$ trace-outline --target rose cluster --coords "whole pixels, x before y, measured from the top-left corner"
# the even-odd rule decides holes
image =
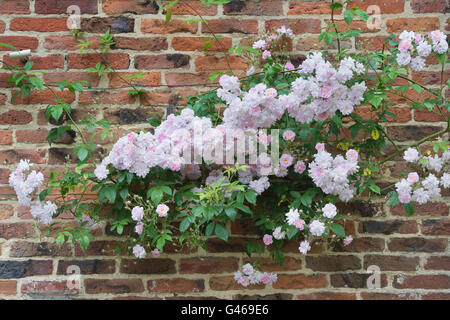
[[[234,277],[235,281],[236,281],[243,286],[246,287],[249,285],[264,283],[262,284],[274,284],[277,280],[277,274],[265,272],[263,273],[255,269],[249,262],[242,266],[242,271],[235,272]]]

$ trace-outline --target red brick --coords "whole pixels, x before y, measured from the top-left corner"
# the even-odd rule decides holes
[[[87,81],[94,87],[98,86],[100,78],[99,78],[97,74],[92,73],[78,72],[48,72],[43,75],[43,78],[44,82],[48,83],[55,82],[60,82],[66,80],[70,82]]]
[[[87,260],[59,260],[57,268],[57,274],[67,275],[68,270],[70,273],[69,266],[78,266],[80,269],[80,273],[84,275],[89,274],[111,274],[115,272],[115,264],[116,264],[114,260],[98,259],[91,259]]]
[[[213,56],[204,56],[202,57],[197,57],[195,61],[196,71],[204,71],[225,70],[229,70],[231,65],[231,70],[244,70],[248,67],[243,58],[235,56],[229,56],[226,58],[221,58]]]
[[[368,23],[364,21],[357,20],[353,20],[350,24],[348,24],[343,20],[335,20],[335,22],[339,32],[344,31],[346,31],[352,29],[360,30],[364,33],[371,33],[378,32],[381,30],[378,28],[369,28]],[[331,24],[331,20],[325,20],[327,27],[330,22]]]
[[[110,293],[114,294],[131,293],[139,293],[144,292],[144,287],[141,279],[111,279],[113,280],[105,279],[85,279],[84,282],[85,289],[88,294]]]
[[[4,33],[4,32],[6,28],[6,23],[0,20],[0,33]]]
[[[421,237],[414,237],[412,238],[392,238],[389,240],[388,247],[390,251],[417,252],[441,252],[446,250],[447,246],[447,239],[425,239]]]
[[[5,168],[0,168],[0,183],[5,184],[9,183],[8,182],[9,176],[11,171]]]
[[[355,293],[347,292],[313,292],[315,293],[302,294],[298,295],[295,299],[302,300],[356,300],[356,295]]]
[[[38,45],[38,39],[34,37],[24,36],[0,36],[0,42],[3,43],[9,44],[21,50],[28,49],[34,50],[37,49]],[[0,51],[12,51],[11,49],[6,47],[1,47]]]
[[[386,22],[388,32],[401,32],[404,30],[419,32],[434,31],[432,30],[440,29],[440,24],[438,18],[427,17],[425,18],[398,18],[390,20]]]
[[[153,85],[157,85],[161,84],[161,72],[149,72],[144,74],[142,78],[129,79],[126,77],[134,75],[132,72],[121,72],[119,73],[113,73],[109,74],[109,86],[112,87],[128,85],[129,82],[136,85],[138,84]]]
[[[69,35],[65,36],[55,35],[45,37],[44,44],[43,42],[43,47],[48,50],[59,50],[78,51],[79,49],[78,45],[80,44],[74,37]],[[89,49],[98,49],[100,41],[99,41],[98,37],[84,37],[83,40],[90,42]]]
[[[205,44],[209,43],[213,43],[211,47],[210,47],[205,51],[225,51],[232,47],[232,39],[224,37],[219,40],[220,44],[216,41],[210,40],[212,41],[204,41],[205,37],[174,37],[172,40],[172,46],[174,50],[181,51],[204,51]]]
[[[61,246],[51,242],[37,242],[19,241],[15,241],[11,243],[9,257],[40,257],[44,256],[59,257],[64,257],[71,256],[71,247],[69,243],[65,243],[65,244]],[[24,208],[28,209],[28,207],[21,206],[20,208]]]
[[[337,255],[328,255],[326,256],[306,256],[306,267],[314,271],[336,271],[357,270],[361,268],[361,259],[355,256]]]
[[[34,55],[27,60],[33,62],[32,70],[38,70],[55,69],[64,67],[64,56],[57,54],[53,54],[46,56],[34,56]],[[3,56],[3,61],[8,64],[14,66],[24,66],[25,62],[18,59],[14,59],[7,56]]]
[[[33,130],[17,130],[16,133],[16,138],[17,142],[32,143],[41,143],[46,142],[46,138],[48,134],[48,130],[44,129],[37,129]]]
[[[447,204],[443,202],[436,202],[432,203],[429,203],[421,205],[415,203],[415,211],[414,216],[448,216],[449,212],[449,208]],[[391,208],[391,214],[396,215],[408,216],[404,209],[402,205],[398,205]]]
[[[298,274],[300,275],[288,274],[282,274],[278,276],[278,280],[272,286],[277,289],[297,289],[320,288],[325,288],[328,284],[328,280],[324,274],[306,275]]]
[[[147,259],[143,260],[129,259],[122,259],[120,269],[120,273],[133,274],[171,274],[175,273],[175,261],[170,259],[165,259],[159,258],[157,259]]]
[[[264,16],[268,15],[269,16],[282,15],[283,11],[282,5],[282,1],[269,1],[263,0],[258,2],[238,0],[235,0],[223,5],[224,14],[229,15],[247,15]]]
[[[35,13],[42,14],[67,14],[67,8],[74,4],[73,0],[35,0]],[[91,14],[95,14],[98,12],[97,5],[97,0],[77,0],[76,5],[81,9],[81,13]]]
[[[450,257],[446,256],[429,256],[426,261],[425,268],[425,269],[436,270],[450,270]]]
[[[238,258],[206,257],[202,258],[184,258],[180,260],[180,268],[179,272],[183,274],[199,273],[201,274],[218,273],[231,272],[235,272],[238,268]]]
[[[217,14],[217,5],[211,5],[208,7],[204,5],[205,4],[200,1],[185,0],[177,3],[171,8],[172,12],[172,15],[195,15],[199,14],[202,16],[213,16]]]
[[[402,275],[397,275],[393,280],[393,287],[399,289],[411,288],[414,289],[448,289],[450,286],[450,276],[446,275],[416,275],[412,276]]]
[[[235,281],[233,276],[223,276],[219,277],[211,277],[209,280],[209,285],[211,290],[221,291],[234,290],[242,290],[242,285],[241,285]],[[262,284],[257,284],[259,285],[249,285],[246,289],[246,290],[253,289],[262,289],[266,286]]]
[[[179,32],[186,33],[196,33],[198,28],[197,23],[188,23],[183,20],[179,19],[171,19],[168,24],[165,19],[142,19],[141,24],[141,32],[146,33],[160,34],[164,34],[179,33]]]
[[[374,265],[378,266],[382,271],[416,271],[419,266],[419,257],[392,256],[384,255],[364,255],[364,267],[366,270],[369,266]]]
[[[178,68],[189,67],[190,56],[181,54],[163,54],[161,55],[144,55],[136,56],[134,60],[135,62],[135,68],[141,70],[164,69],[169,69]]]
[[[3,0],[1,1],[0,10],[0,14],[26,14],[30,13],[29,5],[30,6],[29,0]]]
[[[448,9],[448,4],[447,6],[446,0],[411,0],[411,7],[414,13],[433,13],[435,12],[440,13],[446,13]]]
[[[390,116],[386,117],[388,122],[407,122],[411,120],[411,109],[407,107],[391,107],[390,110],[392,112],[398,117],[394,118]],[[377,111],[373,110],[372,107],[364,106],[359,106],[355,108],[355,113],[367,120],[376,120],[378,121],[379,119],[377,115]]]
[[[30,294],[74,294],[78,293],[78,288],[75,286],[69,288],[68,285],[69,281],[65,280],[59,280],[55,281],[47,280],[33,280],[27,281],[22,283],[21,288],[21,293]]]
[[[68,30],[67,23],[67,18],[13,18],[10,23],[10,30],[15,31],[28,31],[47,32],[64,31]]]
[[[87,54],[68,54],[68,68],[73,69],[83,69],[91,67],[95,67],[98,62],[102,62],[103,64],[107,64],[111,66],[115,69],[127,69],[130,63],[128,54],[124,53],[111,53],[103,55],[93,53]]]
[[[418,225],[416,221],[407,220],[409,221],[399,220],[375,221],[363,221],[359,223],[359,233],[382,234],[387,234],[385,235],[396,233],[404,234],[417,233],[418,231]]]
[[[170,73],[166,73],[165,77],[166,79],[166,83],[170,85],[189,84],[196,84],[211,83],[209,79],[209,77],[210,73],[205,72],[196,74],[187,73],[183,73],[169,72]]]
[[[173,278],[171,279],[163,279],[149,280],[147,284],[148,290],[151,294],[153,292],[162,293],[196,293],[204,291],[204,280],[195,280],[180,278]]]
[[[5,220],[11,217],[14,213],[14,209],[11,205],[5,204],[0,204],[0,220]]]
[[[412,293],[388,293],[366,292],[361,292],[361,296],[363,300],[418,300],[422,299],[420,294]]]
[[[330,282],[333,287],[344,288],[367,288],[367,281],[371,274],[369,273],[343,273],[339,274],[330,274]],[[386,274],[381,274],[380,285],[382,287],[387,287],[387,279]]]
[[[19,95],[12,103],[16,105],[21,104],[34,104],[32,105],[41,104],[47,104],[54,103],[55,98],[63,99],[65,102],[70,103],[75,100],[75,95],[68,90],[62,91],[53,91],[49,89],[38,91],[36,90],[31,92],[30,95],[23,98]]]
[[[287,12],[288,15],[293,15],[316,14],[327,14],[327,15],[331,14],[331,10],[330,6],[331,2],[324,1],[316,2],[303,2],[291,1],[289,4],[289,9]],[[340,9],[339,12],[341,11]]]
[[[12,132],[9,130],[0,130],[0,145],[8,145],[12,144]]]
[[[93,104],[104,104],[123,105],[132,104],[135,102],[135,98],[129,95],[129,90],[110,90],[106,91],[88,91],[84,92],[79,95],[79,103],[88,105]]]
[[[0,295],[15,295],[17,292],[17,281],[15,280],[0,280]]]
[[[126,49],[144,51],[156,51],[167,50],[168,46],[167,38],[162,37],[142,38],[122,37],[114,37],[115,45],[111,48],[116,49]]]
[[[261,270],[265,272],[269,272],[292,271],[298,271],[302,269],[302,263],[300,259],[292,258],[294,257],[284,256],[284,264],[280,266],[278,263],[274,262],[272,258],[256,258],[246,259],[245,261],[250,260],[248,261],[255,262],[259,265]]]
[[[216,33],[235,33],[254,34],[258,34],[258,20],[228,19],[217,19],[213,20],[207,20],[208,24],[202,23],[202,32],[205,33],[211,32]]]
[[[404,8],[405,0],[372,0],[368,2],[369,1],[361,0],[354,0],[351,4],[352,8],[354,6],[359,8],[362,10],[367,11],[368,7],[372,5],[376,5],[376,6],[380,7],[380,13],[381,15],[386,14],[396,14],[404,12]]]
[[[385,246],[385,240],[381,238],[362,237],[358,236],[353,240],[351,244],[347,246],[340,244],[336,244],[333,250],[337,252],[379,252],[384,250]]]
[[[294,34],[314,33],[316,34],[321,32],[321,21],[317,19],[284,19],[280,20],[269,20],[265,22],[265,28],[267,32],[272,31],[270,30],[279,28],[283,26],[291,28]]]
[[[0,150],[0,164],[11,164],[18,163],[22,159],[29,159],[31,163],[45,163],[45,150],[27,149],[15,149],[11,150]]]
[[[159,7],[155,1],[148,1],[140,3],[133,0],[119,0],[121,1],[113,0],[107,0],[102,3],[102,8],[103,12],[110,15],[113,14],[121,14],[125,13],[138,14],[154,14],[158,13]]]
[[[105,17],[97,17],[85,18],[81,19],[81,31],[91,33],[97,33],[104,34],[109,30],[112,34],[129,33],[133,33],[135,26],[135,22],[134,18],[127,17],[123,16],[103,18]]]
[[[435,85],[440,86],[441,82],[441,75],[443,83],[446,83],[450,78],[450,70],[446,70],[442,73],[439,71],[430,71],[412,72],[412,80],[413,80],[421,84],[426,86],[431,85]]]
[[[427,219],[422,222],[421,230],[423,234],[436,235],[450,235],[450,219]]]

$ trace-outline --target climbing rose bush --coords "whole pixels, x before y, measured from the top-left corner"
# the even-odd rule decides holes
[[[22,161],[10,177],[10,182],[17,194],[20,203],[31,207],[31,214],[43,224],[53,226],[55,218],[64,213],[72,213],[80,222],[78,228],[66,227],[57,236],[57,243],[79,240],[84,249],[89,245],[90,231],[107,221],[111,230],[129,236],[117,246],[117,253],[124,247],[137,258],[157,257],[169,247],[206,248],[207,238],[214,236],[228,242],[229,235],[228,222],[249,220],[258,230],[258,240],[249,242],[244,246],[248,255],[269,250],[275,261],[283,264],[283,247],[286,241],[297,241],[299,254],[308,254],[315,241],[324,241],[331,246],[352,244],[353,236],[345,233],[344,220],[336,204],[349,201],[356,197],[379,195],[384,191],[377,185],[381,164],[404,152],[404,160],[416,166],[418,170],[397,181],[388,192],[391,205],[402,204],[408,213],[414,212],[413,201],[422,204],[439,197],[442,189],[450,186],[448,145],[442,141],[435,142],[433,149],[436,154],[420,157],[417,148],[396,147],[397,152],[380,161],[387,143],[394,143],[387,135],[381,123],[388,116],[395,116],[390,109],[387,93],[402,95],[411,88],[420,92],[427,89],[411,80],[409,85],[397,89],[392,86],[397,77],[405,78],[407,68],[418,71],[425,67],[425,57],[434,54],[444,66],[448,48],[445,35],[438,30],[426,35],[405,31],[387,40],[389,51],[366,52],[353,57],[343,50],[335,58],[320,52],[312,52],[296,67],[283,50],[293,31],[283,27],[256,40],[247,48],[233,48],[247,58],[250,64],[245,78],[224,74],[219,77],[219,89],[189,99],[187,108],[169,115],[163,121],[148,119],[154,130],[130,132],[118,140],[107,155],[95,167],[80,159],[75,173],[53,174],[45,185],[42,173],[31,171],[29,162]],[[257,270],[257,264],[247,263],[235,275],[235,280],[243,286],[260,283],[270,284],[276,281],[276,275]],[[412,108],[421,109],[450,108],[441,91],[435,93],[436,98],[414,103]],[[92,206],[81,198],[70,203],[70,193],[76,189],[98,192],[98,201]],[[365,120],[354,111],[360,104],[371,105],[379,120]],[[44,199],[58,187],[62,198],[51,201]],[[439,138],[448,133],[450,121],[441,113],[448,124],[447,129],[420,143]],[[349,130],[352,140],[344,136]],[[361,133],[365,138],[355,139]],[[100,214],[106,209],[107,217]]]

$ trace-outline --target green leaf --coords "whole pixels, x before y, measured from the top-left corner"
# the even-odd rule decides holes
[[[205,230],[205,235],[207,236],[211,236],[212,233],[214,229],[215,224],[214,222],[210,222],[207,226]]]
[[[378,194],[380,194],[381,191],[379,186],[378,186],[374,184],[371,184],[367,187],[369,187],[369,189]]]
[[[183,232],[187,230],[191,224],[192,222],[192,218],[194,218],[190,216],[188,217],[187,217],[181,221],[180,226],[180,232]]]
[[[353,21],[354,15],[352,10],[346,10],[344,13],[344,19],[347,24],[349,24]]]
[[[228,217],[233,221],[234,221],[236,217],[237,211],[235,208],[231,207],[227,207],[226,209],[225,207],[225,212]]]
[[[87,149],[83,148],[80,148],[78,151],[77,155],[79,160],[82,161],[84,161],[87,157],[89,153]]]
[[[248,190],[245,194],[245,199],[250,203],[255,205],[256,203],[257,194],[256,193],[254,190]]]
[[[404,208],[407,214],[411,216],[414,212],[414,207],[411,202],[410,203],[404,204],[403,205]]]
[[[219,238],[225,241],[229,240],[228,239],[228,232],[226,228],[222,224],[218,224],[218,222],[215,227],[215,233],[218,237]]]
[[[101,191],[106,199],[107,199],[112,203],[114,203],[116,196],[116,190],[112,187],[107,187],[101,190]]]
[[[345,233],[344,227],[338,224],[331,224],[330,227],[334,234],[335,233],[337,236],[344,237],[346,236]]]
[[[120,194],[120,197],[125,201],[127,199],[128,195],[128,188],[126,187],[122,189],[119,194]]]

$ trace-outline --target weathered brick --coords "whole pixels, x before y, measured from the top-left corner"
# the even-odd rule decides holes
[[[66,14],[68,7],[74,4],[73,0],[35,0],[35,13],[42,14]],[[97,7],[97,0],[77,0],[76,5],[81,9],[81,13],[91,14],[95,14],[98,12]]]
[[[18,163],[22,159],[29,159],[33,163],[45,163],[45,150],[38,150],[18,149],[11,150],[0,150],[0,164],[11,164]]]
[[[202,51],[203,53],[206,44],[212,42],[210,41],[205,41],[205,37],[174,37],[172,40],[172,46],[174,50],[181,51]],[[231,48],[232,42],[231,38],[224,37],[217,41],[213,41],[211,46],[206,51],[226,51]]]
[[[161,72],[149,72],[144,74],[142,78],[129,79],[128,77],[132,76],[134,74],[125,72],[121,73],[116,72],[109,75],[109,86],[111,87],[122,86],[132,84],[136,85],[140,84],[151,85],[156,85],[161,84]]]
[[[364,255],[364,267],[366,270],[369,266],[374,265],[378,266],[382,271],[415,271],[419,266],[419,257],[392,256],[384,255]]]
[[[209,7],[204,5],[201,1],[184,0],[184,1],[176,3],[172,8],[172,15],[195,15],[199,14],[202,16],[212,16],[217,14],[217,5],[210,5]]]
[[[190,56],[182,54],[164,54],[160,55],[144,55],[136,56],[134,60],[135,62],[135,68],[141,70],[164,69],[182,68],[185,67],[185,68],[189,67]]]
[[[411,7],[414,13],[447,13],[449,9],[448,5],[446,1],[447,0],[411,0]]]
[[[243,58],[235,56],[230,56],[222,58],[217,57],[213,56],[205,56],[201,57],[197,57],[195,61],[195,65],[196,71],[206,71],[223,70],[227,70],[231,68],[233,70],[245,70],[248,66]]]
[[[367,281],[371,274],[349,273],[344,274],[330,274],[330,282],[333,287],[346,288],[367,288]],[[386,274],[381,274],[381,279],[380,283],[381,287],[385,287],[387,285],[387,281]]]
[[[356,300],[356,295],[355,293],[347,292],[315,292],[313,293],[301,294],[297,296],[296,295],[296,299],[301,300]]]
[[[143,260],[129,259],[122,259],[120,269],[120,273],[133,274],[172,274],[176,272],[175,267],[175,261],[170,259],[162,259],[147,259]]]
[[[0,204],[0,220],[5,220],[9,218],[14,215],[14,210],[13,206],[6,204]]]
[[[359,8],[362,10],[367,11],[368,7],[372,5],[378,6],[380,8],[380,12],[382,15],[385,14],[398,14],[404,12],[405,0],[375,0],[368,2],[364,0],[355,0],[353,1],[352,1],[351,5]]]
[[[203,257],[201,258],[184,258],[180,260],[180,268],[179,272],[183,274],[199,273],[201,274],[218,273],[233,272],[238,269],[238,258],[212,257]]]
[[[427,136],[442,130],[442,128],[435,126],[425,126],[405,125],[400,126],[391,126],[387,128],[387,134],[395,141],[407,141],[412,140],[417,141]]]
[[[242,286],[235,281],[233,276],[216,276],[214,277],[210,277],[209,282],[209,286],[211,290],[221,291],[234,290],[242,290]],[[250,285],[246,288],[247,290],[252,289],[262,289],[266,286],[262,284],[259,284],[255,285]]]
[[[32,66],[31,70],[43,70],[63,68],[64,66],[64,56],[57,54],[51,54],[53,55],[41,56],[34,55],[27,60],[33,62],[33,66]],[[23,67],[27,62],[16,59],[11,58],[8,56],[4,56],[3,61],[11,66],[19,66]]]
[[[30,49],[34,50],[37,49],[38,45],[38,39],[34,37],[26,36],[0,36],[0,42],[3,43],[9,44],[20,50]],[[11,51],[11,49],[5,46],[0,48],[0,51]]]
[[[202,32],[205,33],[209,32],[218,33],[237,33],[250,34],[254,34],[258,33],[258,20],[226,19],[216,19],[214,20],[207,20],[207,24],[202,23]]]
[[[418,289],[448,289],[450,286],[450,276],[446,275],[414,275],[410,276],[404,275],[395,275],[394,279],[392,284],[394,288],[401,289],[409,288]]]
[[[449,216],[449,208],[447,204],[443,202],[429,202],[422,205],[414,204],[415,210],[414,216]],[[397,215],[408,216],[404,209],[402,205],[398,205],[390,208],[392,215]]]
[[[446,256],[429,256],[426,261],[425,268],[425,269],[438,270],[450,270],[450,257]]]
[[[166,293],[194,293],[203,292],[205,287],[204,286],[204,280],[200,279],[193,280],[189,279],[179,278],[173,278],[169,279],[163,279],[149,280],[147,284],[148,290],[149,292]]]
[[[280,265],[274,261],[273,260],[272,258],[255,258],[247,259],[252,262],[256,262],[260,267],[260,268],[266,272],[270,272],[291,271],[298,271],[302,269],[302,263],[300,259],[292,258],[294,257],[285,256],[283,265]]]
[[[419,237],[414,237],[412,238],[392,238],[389,240],[388,247],[390,251],[418,252],[441,252],[446,250],[447,246],[447,239],[427,239]]]
[[[428,18],[399,18],[387,20],[386,24],[388,32],[401,32],[404,30],[419,32],[423,32],[432,31],[440,28],[439,18],[426,17]]]
[[[0,295],[15,295],[17,292],[17,281],[13,280],[1,280],[0,283]]]
[[[281,15],[283,11],[282,5],[282,1],[268,1],[264,0],[256,2],[250,1],[237,0],[233,0],[228,3],[223,5],[223,10],[226,15],[247,15],[264,16],[268,15],[270,16],[277,15]]]
[[[57,268],[57,274],[63,274],[61,275],[71,274],[71,270],[67,269],[73,265],[79,267],[81,274],[111,274],[115,272],[115,260],[96,259],[88,260],[59,260]]]
[[[423,234],[438,235],[450,235],[450,219],[428,219],[423,221],[421,226],[421,230]]]
[[[287,12],[288,15],[294,15],[317,14],[327,14],[327,15],[331,14],[331,10],[330,6],[331,2],[325,1],[310,2],[291,1],[289,4],[289,8]]]
[[[67,18],[13,18],[10,23],[10,30],[15,31],[28,31],[47,32],[64,31],[68,30],[67,23]]]
[[[360,222],[359,227],[359,232],[363,233],[378,234],[383,234],[387,235],[395,233],[405,234],[414,233],[418,233],[418,226],[416,221],[412,221],[410,220],[406,221],[402,220],[389,220],[387,221],[364,221]]]
[[[110,293],[114,294],[131,293],[139,293],[144,292],[144,286],[141,279],[86,279],[84,282],[85,289],[88,294]]]
[[[150,111],[150,110],[142,108],[133,109],[122,108],[118,109],[110,109],[104,112],[104,118],[114,123],[123,124],[146,123],[146,119],[150,117]],[[153,113],[151,116],[154,117],[156,116]],[[161,113],[160,117],[163,115]]]
[[[137,14],[154,14],[158,13],[159,7],[156,1],[151,1],[139,2],[132,0],[119,0],[121,1],[113,0],[107,0],[102,3],[102,11],[107,14],[122,14],[126,13]]]
[[[95,53],[89,53],[85,54],[68,54],[68,68],[73,69],[83,69],[91,67],[95,67],[98,62],[102,62],[104,64],[110,64],[113,68],[118,69],[127,69],[130,63],[128,54],[124,53],[110,53],[103,56]]]
[[[277,281],[272,286],[277,289],[297,289],[320,288],[325,288],[328,284],[328,280],[324,274],[306,275],[300,274],[296,275],[292,274],[286,275],[288,274],[280,274]]]
[[[124,37],[114,37],[115,44],[112,47],[112,49],[126,49],[144,51],[156,51],[167,50],[168,46],[167,38],[163,37],[140,38]]]
[[[0,130],[0,145],[8,145],[12,144],[12,131],[10,130]]]
[[[243,294],[235,295],[233,296],[233,300],[292,300],[293,295],[292,294],[284,293],[274,293],[276,294],[260,295],[241,295]]]
[[[41,275],[48,275],[52,273],[53,265],[52,260],[36,260],[16,261],[0,261],[0,279],[10,279]]]
[[[335,256],[332,255],[328,256],[306,256],[306,267],[314,271],[336,271],[357,270],[361,268],[361,259],[355,256],[351,256],[337,255]]]
[[[283,19],[281,20],[269,20],[265,22],[265,28],[267,32],[271,31],[273,29],[277,29],[283,26],[291,28],[294,34],[315,33],[320,33],[321,21],[317,19]]]
[[[184,33],[196,33],[198,29],[198,23],[189,23],[183,20],[179,19],[171,19],[168,24],[165,19],[142,19],[141,24],[141,32],[146,33],[161,34]]]
[[[102,34],[109,30],[112,34],[126,33],[130,33],[134,32],[135,20],[131,18],[121,16],[119,17],[114,17],[104,18],[100,17],[84,18],[81,21],[81,31],[85,32],[94,33],[100,33]]]
[[[63,257],[71,256],[71,249],[69,244],[65,244],[61,246],[55,243],[45,242],[38,243],[34,242],[20,241],[16,241],[11,244],[10,249],[10,257],[25,257],[48,256],[65,256]]]

